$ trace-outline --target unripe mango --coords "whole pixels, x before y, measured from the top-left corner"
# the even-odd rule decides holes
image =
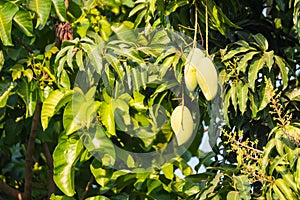
[[[194,91],[197,86],[196,71],[196,70],[195,66],[198,65],[200,59],[205,57],[203,56],[205,56],[203,52],[199,48],[195,48],[191,50],[186,60],[186,62],[184,72],[184,78],[187,89],[192,92],[193,91]]]
[[[193,119],[191,114],[189,110],[186,106],[177,106],[172,113],[171,118],[171,125],[172,129],[174,132],[175,133],[178,145],[181,145],[188,141],[191,137],[193,133]]]
[[[200,59],[198,64],[196,67],[196,77],[198,84],[200,87],[206,99],[209,101],[211,100],[216,96],[218,88],[218,77],[216,69],[211,59],[210,59],[206,57],[201,59]]]

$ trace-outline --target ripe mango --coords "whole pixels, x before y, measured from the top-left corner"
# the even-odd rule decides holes
[[[171,115],[171,126],[176,136],[177,142],[179,146],[183,144],[188,141],[191,137],[193,133],[193,119],[191,114],[189,110],[186,106],[177,106],[174,110]]]
[[[195,67],[198,63],[200,59],[205,57],[205,54],[199,48],[195,48],[191,50],[186,60],[184,71],[184,78],[187,89],[192,92],[193,91],[194,91],[197,86],[196,73],[196,69]]]
[[[198,84],[200,87],[206,99],[209,101],[211,100],[216,96],[218,88],[218,77],[216,69],[212,61],[212,60],[207,57],[200,59],[197,65],[196,66],[196,77]]]

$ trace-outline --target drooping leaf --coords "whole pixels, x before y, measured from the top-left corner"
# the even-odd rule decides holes
[[[52,1],[50,0],[29,0],[27,1],[28,5],[28,8],[37,13],[38,17],[37,21],[36,28],[43,29],[47,22],[48,18],[50,14]]]
[[[265,61],[263,57],[262,57],[258,59],[257,59],[253,62],[251,63],[248,74],[249,87],[253,90],[251,91],[255,91],[255,82],[257,78],[258,74],[259,71],[264,67],[265,63]]]
[[[2,7],[0,10],[0,36],[1,40],[5,46],[11,46],[13,45],[11,37],[12,21],[13,18],[16,13],[19,9],[16,5],[10,2],[6,2]]]
[[[284,59],[278,56],[274,56],[276,64],[277,64],[280,70],[282,80],[283,84],[283,89],[285,89],[288,85],[288,72],[287,68],[288,66],[286,62],[285,63]]]
[[[75,165],[79,158],[83,150],[83,146],[81,140],[79,139],[72,138],[68,138],[68,137],[64,135],[60,137],[58,144],[55,149],[53,153],[54,175],[54,180],[56,184],[61,191],[68,196],[73,196],[75,193]]]
[[[258,111],[259,111],[265,108],[270,102],[271,98],[270,93],[273,89],[273,86],[270,78],[263,77],[265,78],[265,82],[264,86],[265,85],[263,89],[262,90],[262,94],[260,104]]]
[[[243,84],[241,81],[237,84],[236,88],[237,86],[237,96],[239,108],[242,114],[246,111],[248,99],[248,84]]]

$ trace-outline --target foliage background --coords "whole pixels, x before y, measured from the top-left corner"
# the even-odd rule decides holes
[[[0,62],[0,129],[1,133],[0,148],[0,198],[5,199],[66,199],[224,199],[299,199],[300,181],[299,139],[300,135],[299,112],[300,91],[299,86],[299,39],[300,35],[299,0],[238,0],[201,0],[197,1],[179,0],[89,0],[85,1],[77,0],[2,0],[0,4],[0,33],[1,39]],[[181,84],[185,59],[192,46],[188,44],[186,49],[165,47],[174,47],[167,32],[150,32],[149,38],[141,38],[135,45],[137,37],[135,30],[139,28],[149,30],[157,28],[164,30],[173,30],[193,38],[196,32],[196,38],[213,60],[219,73],[220,99],[210,102],[206,101],[200,89],[184,95],[192,97],[199,106],[200,114],[196,137],[187,152],[165,165],[140,174],[134,167],[136,160],[130,157],[121,158],[123,170],[110,169],[116,156],[109,142],[102,137],[104,133],[116,144],[128,150],[150,151],[165,145],[173,135],[168,118],[162,123],[156,121],[157,113],[150,114],[155,103],[163,106],[168,117],[177,104],[169,90],[173,84]],[[98,74],[98,88],[106,88],[105,92],[92,87],[90,94],[95,93],[96,100],[91,106],[89,92],[76,90],[76,75],[84,70]],[[122,134],[125,125],[131,124],[133,130],[140,125],[161,130],[160,135],[149,140],[137,140]],[[71,107],[76,103],[72,97],[75,93],[85,102],[78,105],[82,110],[94,106],[98,110],[100,126],[91,121],[89,113],[77,113],[87,124],[76,126]],[[98,148],[104,152],[101,162],[90,155],[92,150],[100,150],[91,146],[89,152],[77,133],[87,127],[95,130],[94,139],[104,144]],[[175,78],[173,83],[145,85],[144,63],[162,66],[149,73],[157,79],[169,75]],[[132,95],[113,95],[119,82],[140,89]],[[207,153],[200,151],[199,148],[204,132],[208,132],[213,150]],[[194,169],[186,163],[193,157],[199,160]],[[104,55],[103,66],[98,64],[99,52]],[[177,168],[186,176],[181,178],[174,174]],[[110,46],[110,37],[115,37],[117,42]],[[117,45],[123,45],[128,51],[120,51]],[[197,173],[201,166],[205,168],[205,172]],[[212,131],[214,126],[218,126],[220,131]],[[122,30],[127,32],[125,39]],[[99,46],[105,42],[105,48]],[[128,76],[133,82],[128,83]],[[130,61],[128,66],[125,57]],[[86,80],[92,77],[81,77]],[[212,121],[217,118],[223,121]]]

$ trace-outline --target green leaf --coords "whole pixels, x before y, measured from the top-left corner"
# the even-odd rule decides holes
[[[272,68],[274,63],[274,51],[270,51],[268,52],[264,52],[264,56],[265,62],[268,68],[269,68],[269,72]]]
[[[101,195],[97,195],[99,196],[95,196],[86,198],[86,200],[111,200],[109,198]]]
[[[113,169],[109,168],[106,168],[102,166],[102,162],[101,164],[97,159],[94,159],[91,164],[90,167],[92,173],[95,178],[96,182],[102,187],[105,187],[110,180],[113,173]]]
[[[28,8],[37,13],[38,17],[37,21],[36,28],[38,27],[40,30],[43,29],[47,22],[51,9],[51,4],[52,4],[51,0],[28,0]]]
[[[232,50],[231,50],[225,54],[223,58],[222,57],[222,62],[223,62],[234,57],[235,55],[246,52],[252,49],[249,47],[248,47],[241,46],[236,48]]]
[[[59,19],[59,21],[64,22],[66,21],[66,13],[65,0],[52,0],[56,13]]]
[[[13,46],[12,40],[11,38],[12,20],[14,16],[19,9],[16,5],[10,2],[6,2],[2,7],[0,10],[0,37],[2,41],[4,46]]]
[[[139,4],[132,9],[129,14],[128,17],[130,17],[137,13],[139,11],[143,9],[145,9],[146,5],[145,3],[140,3],[142,4]]]
[[[10,93],[15,86],[14,86],[13,82],[9,83],[10,82],[1,82],[0,85],[0,108],[2,108],[6,106],[6,103],[10,94]]]
[[[172,180],[174,176],[174,172],[173,165],[172,163],[169,163],[165,164],[162,168],[162,170],[164,174],[167,179]]]
[[[257,59],[251,63],[248,74],[249,87],[255,92],[255,82],[257,78],[258,72],[264,67],[265,63],[265,61],[263,57],[262,57],[258,59]]]
[[[260,104],[258,111],[262,110],[270,103],[271,99],[271,97],[270,92],[273,91],[273,86],[270,78],[268,78],[264,77],[265,81],[265,82],[264,86],[262,90],[262,94]]]
[[[61,191],[68,196],[73,196],[75,193],[75,188],[74,184],[75,180],[75,165],[79,158],[83,150],[83,146],[80,139],[68,138],[64,135],[59,138],[59,139],[58,143],[53,153],[54,175],[54,180],[56,184]]]
[[[83,51],[82,50],[78,50],[76,53],[76,57],[75,55],[76,59],[77,66],[79,67],[79,70],[84,71],[85,67],[84,69],[83,58]]]
[[[257,34],[252,36],[255,40],[257,43],[259,47],[260,48],[265,52],[268,48],[268,42],[266,38],[260,33]]]
[[[244,73],[245,73],[246,69],[247,69],[248,63],[253,57],[255,55],[259,53],[260,52],[255,51],[251,51],[251,52],[246,53],[238,63],[238,65],[237,63],[238,67],[237,69],[239,73],[240,71]]]
[[[239,191],[239,194],[241,198],[245,200],[249,200],[251,199],[250,190],[251,188],[249,182],[248,175],[244,175],[236,176],[234,174],[233,179],[233,180],[236,186]]]
[[[237,97],[239,106],[239,108],[242,114],[246,111],[248,98],[248,84],[243,84],[243,83],[241,80],[236,86],[237,93]]]
[[[230,91],[231,101],[233,106],[236,112],[237,110],[237,103],[238,105],[237,99],[238,101],[237,95],[238,97],[237,92],[238,92],[237,89],[237,84],[233,83],[232,84]]]
[[[276,141],[273,137],[273,139],[269,140],[264,149],[264,152],[261,164],[261,169],[264,171],[266,171],[266,169],[270,159],[269,159],[270,157],[269,156],[271,152],[275,146],[276,145]]]
[[[283,58],[280,57],[275,55],[275,57],[274,55],[275,61],[280,70],[281,74],[281,76],[283,84],[283,89],[285,89],[288,85],[289,78],[288,77],[288,73],[287,69],[288,65]]]
[[[294,200],[297,199],[297,198],[290,188],[289,186],[288,188],[288,183],[287,183],[281,178],[275,180],[275,184],[285,196],[286,198],[286,199],[290,200]]]
[[[28,11],[23,10],[19,10],[16,14],[13,19],[15,22],[25,34],[26,36],[31,37],[33,36],[33,27],[32,20]]]
[[[75,198],[66,196],[54,195],[53,193],[50,197],[50,200],[75,200]]]
[[[285,93],[285,94],[288,98],[288,100],[293,101],[300,101],[300,87],[296,87],[298,88],[293,88],[293,89]]]
[[[54,115],[63,105],[69,101],[71,96],[73,93],[73,91],[71,91],[63,92],[59,90],[55,90],[51,92],[50,92],[49,96],[44,100],[41,112],[41,123],[44,131],[48,126],[49,122],[49,121]]]
[[[0,72],[1,72],[3,65],[4,67],[5,59],[3,53],[2,49],[1,51],[0,49]]]
[[[238,191],[230,191],[227,195],[226,199],[229,200],[242,200],[241,196],[240,196]]]
[[[101,52],[98,46],[94,44],[92,45],[87,43],[83,43],[81,44],[83,49],[86,53],[88,56],[90,63],[94,68],[97,73],[100,75],[103,67],[102,62]]]
[[[100,113],[100,117],[101,121],[104,125],[109,133],[112,135],[116,135],[115,124],[114,118],[114,114],[113,105],[111,97],[107,94],[106,90],[103,90],[103,94],[105,102],[103,102],[100,106],[100,110],[99,108]]]

